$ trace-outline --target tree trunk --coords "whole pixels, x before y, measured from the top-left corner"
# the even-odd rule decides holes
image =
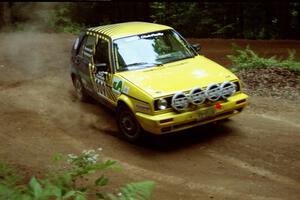
[[[244,8],[243,4],[245,3],[241,2],[238,2],[237,5],[237,13],[238,13],[236,18],[236,22],[238,25],[238,32],[237,37],[240,38],[244,38],[244,13],[243,6]]]
[[[4,25],[8,25],[11,24],[12,20],[11,13],[11,3],[9,2],[3,2],[2,5],[2,20]]]
[[[284,1],[286,2],[282,2],[278,3],[279,17],[279,21],[278,19],[279,25],[279,37],[285,39],[289,37],[290,29],[290,24],[289,7],[289,1]]]

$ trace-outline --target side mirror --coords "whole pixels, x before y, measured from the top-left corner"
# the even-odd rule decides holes
[[[97,71],[107,71],[108,68],[107,63],[99,63],[95,64],[95,66],[97,69]]]
[[[200,44],[192,44],[193,49],[198,52],[202,49],[201,48]]]

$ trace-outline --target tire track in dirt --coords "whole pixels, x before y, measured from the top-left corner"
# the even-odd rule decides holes
[[[300,128],[300,124],[296,122],[291,121],[290,119],[288,120],[285,119],[281,117],[264,114],[260,114],[259,116],[266,119],[274,121],[277,123],[281,123],[287,125],[293,126],[299,128]]]
[[[243,193],[223,187],[214,186],[214,185],[203,184],[199,182],[190,181],[181,177],[168,175],[153,171],[142,168],[135,165],[132,165],[126,162],[113,158],[107,156],[103,156],[104,159],[116,160],[119,163],[128,171],[127,175],[128,175],[134,178],[134,177],[138,176],[143,177],[154,180],[158,182],[163,182],[172,185],[176,185],[176,186],[180,185],[186,189],[195,191],[200,191],[207,194],[207,195],[211,194],[224,196],[236,199],[267,200],[279,200],[282,198],[273,197],[269,197]]]
[[[266,177],[271,180],[282,184],[285,184],[296,189],[300,190],[300,182],[293,179],[289,177],[283,176],[270,171],[260,167],[252,166],[251,165],[251,164],[234,157],[229,156],[225,154],[216,152],[210,150],[210,151],[206,153],[215,159],[221,160],[225,162],[228,162],[233,165],[240,168],[248,171],[252,173],[255,173],[261,176]]]
[[[23,81],[17,81],[12,83],[6,84],[0,82],[0,91],[3,90],[17,87],[21,86],[23,83]]]

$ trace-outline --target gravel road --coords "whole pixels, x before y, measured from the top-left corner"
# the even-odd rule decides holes
[[[68,34],[58,34],[25,32],[19,33],[0,33],[0,159],[8,161],[16,165],[29,175],[33,173],[43,174],[51,164],[52,157],[57,153],[78,153],[85,149],[95,149],[102,146],[104,159],[114,159],[120,162],[125,168],[124,172],[110,175],[113,187],[132,181],[153,180],[157,182],[152,199],[170,200],[227,199],[255,199],[268,200],[287,199],[296,200],[300,199],[300,102],[296,101],[263,97],[254,97],[250,99],[250,105],[240,114],[225,122],[212,124],[169,135],[149,137],[147,141],[139,145],[133,145],[119,139],[113,113],[96,102],[82,103],[76,100],[69,75],[69,58],[71,46],[75,37]],[[206,40],[203,53],[210,58],[210,54],[221,40]],[[261,47],[267,49],[267,45],[262,44]],[[277,46],[270,42],[273,49]],[[213,43],[212,47],[209,46],[209,41]],[[211,58],[217,55],[211,53]],[[282,50],[280,42],[278,48]]]

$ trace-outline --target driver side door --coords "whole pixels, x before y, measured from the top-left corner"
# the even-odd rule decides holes
[[[112,92],[112,69],[110,59],[110,42],[107,38],[99,37],[98,41],[95,48],[94,59],[94,87],[95,91],[100,99],[111,104],[115,104],[116,98],[116,97]]]
[[[80,52],[76,55],[75,60],[76,67],[78,71],[78,75],[80,76],[82,84],[83,84],[84,88],[88,90],[90,92],[92,92],[93,88],[93,87],[90,74],[91,66],[93,63],[93,52],[95,45],[96,41],[96,37],[89,35],[85,35],[81,44],[79,51]]]

